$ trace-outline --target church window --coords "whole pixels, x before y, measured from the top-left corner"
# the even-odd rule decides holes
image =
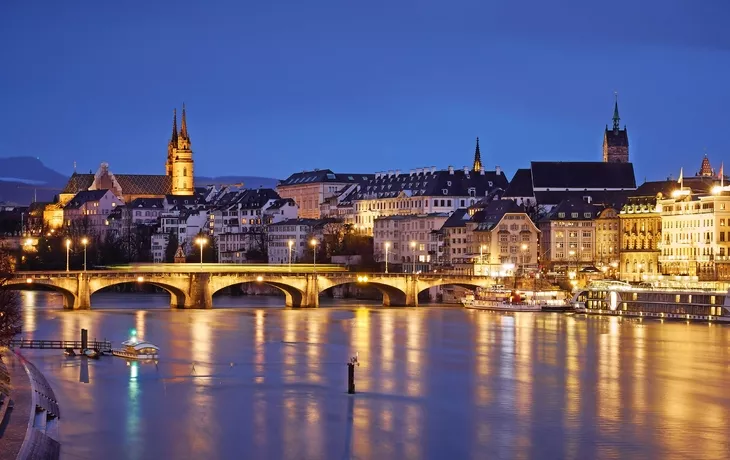
[[[183,176],[186,177],[187,177],[187,168],[183,168]]]

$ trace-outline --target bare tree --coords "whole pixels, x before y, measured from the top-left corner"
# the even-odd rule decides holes
[[[3,249],[0,253],[0,346],[7,346],[12,338],[21,331],[22,320],[19,296],[16,291],[4,288],[8,281],[12,276],[14,261],[12,255]]]

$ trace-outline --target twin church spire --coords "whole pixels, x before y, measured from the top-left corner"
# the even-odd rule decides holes
[[[171,191],[173,195],[190,195],[194,194],[193,165],[191,143],[187,128],[186,111],[185,105],[183,103],[180,129],[178,133],[177,120],[177,113],[175,108],[173,112],[173,122],[171,138],[168,144],[168,153],[166,165],[166,175],[171,177]]]

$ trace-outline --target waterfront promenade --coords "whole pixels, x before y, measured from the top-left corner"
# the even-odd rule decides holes
[[[30,381],[21,362],[15,354],[10,351],[0,352],[0,357],[5,364],[10,376],[11,391],[10,395],[15,407],[7,412],[5,420],[0,426],[4,427],[0,432],[0,460],[16,460],[27,434],[30,419],[32,400]]]

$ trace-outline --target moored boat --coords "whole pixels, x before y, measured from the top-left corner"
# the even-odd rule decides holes
[[[465,308],[474,309],[500,311],[525,312],[530,312],[541,311],[542,307],[538,304],[525,302],[523,297],[517,291],[503,290],[485,290],[478,288],[475,293],[467,293],[460,301]]]
[[[159,348],[152,344],[143,340],[139,340],[135,337],[133,337],[129,340],[122,342],[124,348],[111,350],[112,355],[129,359],[158,359]]]
[[[634,287],[623,283],[610,285],[601,283],[596,283],[578,291],[572,299],[577,312],[593,314],[648,318],[722,322],[730,322],[730,292],[704,285],[670,287],[666,286]]]

